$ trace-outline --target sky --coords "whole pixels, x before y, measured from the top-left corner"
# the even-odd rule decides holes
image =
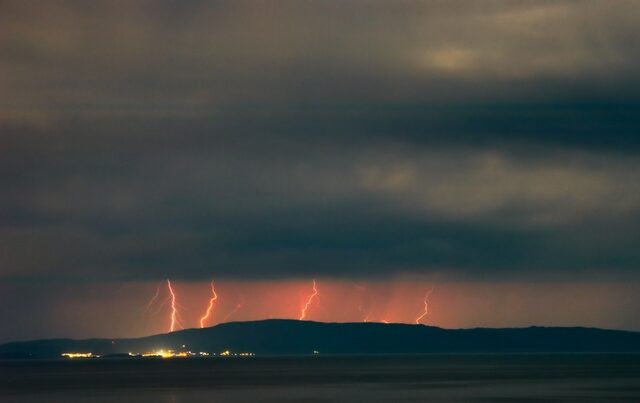
[[[66,1],[0,0],[0,321],[0,341],[46,337],[139,336],[168,330],[166,278],[175,283],[184,327],[196,327],[210,297],[210,281],[215,280],[219,293],[211,323],[277,317],[298,318],[315,278],[319,292],[308,319],[331,321],[394,321],[410,323],[422,312],[424,295],[433,287],[424,323],[445,327],[575,325],[640,330],[640,123],[640,5],[636,0],[538,1],[207,1]],[[147,305],[158,290],[159,296],[149,309]]]

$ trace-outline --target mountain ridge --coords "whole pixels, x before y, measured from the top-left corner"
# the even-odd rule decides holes
[[[189,349],[194,352],[205,351],[215,353],[227,350],[252,352],[262,355],[306,355],[318,351],[324,354],[403,354],[454,353],[567,352],[640,352],[640,332],[583,327],[557,327],[535,326],[516,328],[486,328],[446,329],[433,326],[395,323],[388,324],[371,322],[353,323],[302,321],[287,319],[269,319],[265,320],[238,322],[229,322],[202,329],[187,329],[137,338],[45,339],[11,342],[0,345],[0,358],[48,358],[59,357],[63,352],[86,351],[101,355],[152,351],[158,349]]]

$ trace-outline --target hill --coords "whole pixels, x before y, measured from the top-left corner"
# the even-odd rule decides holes
[[[0,357],[34,357],[43,358],[58,357],[64,352],[90,352],[101,355],[131,352],[142,352],[164,349],[180,350],[184,348],[196,352],[203,351],[217,353],[227,350],[235,352],[252,352],[259,355],[305,355],[318,351],[323,354],[396,354],[509,352],[640,352],[640,333],[624,331],[576,327],[555,327],[448,329],[422,325],[367,323],[327,323],[277,319],[257,321],[224,323],[210,328],[184,330],[135,339],[88,339],[84,340],[56,339],[6,343],[0,346]]]

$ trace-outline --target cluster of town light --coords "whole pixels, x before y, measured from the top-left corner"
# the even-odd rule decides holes
[[[142,356],[143,357],[159,357],[163,358],[184,357],[191,357],[199,355],[190,351],[183,351],[177,352],[173,350],[168,350],[160,349],[158,350],[149,352],[141,353],[135,353],[129,352],[129,356],[136,357]]]
[[[218,354],[201,351],[202,352],[182,351],[176,351],[168,349],[158,349],[158,350],[142,353],[128,352],[128,357],[146,357],[169,358],[207,357],[216,355],[224,357],[232,356],[249,357],[256,355],[251,352],[243,352],[235,353],[228,350],[223,351]],[[61,354],[62,357],[74,359],[77,358],[98,358],[101,356],[88,352],[69,352]]]
[[[60,355],[67,358],[95,358],[99,357],[99,356],[89,352],[90,353],[78,352],[75,352],[71,353],[64,353]]]

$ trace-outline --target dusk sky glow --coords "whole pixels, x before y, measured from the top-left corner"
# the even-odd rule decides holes
[[[237,1],[8,1],[0,2],[0,322],[0,341],[52,337],[131,337],[242,320],[284,318],[342,322],[385,321],[446,327],[587,326],[640,330],[640,40],[640,4],[636,1],[389,1],[348,2],[329,0],[267,2]],[[170,301],[169,285],[177,298]]]

